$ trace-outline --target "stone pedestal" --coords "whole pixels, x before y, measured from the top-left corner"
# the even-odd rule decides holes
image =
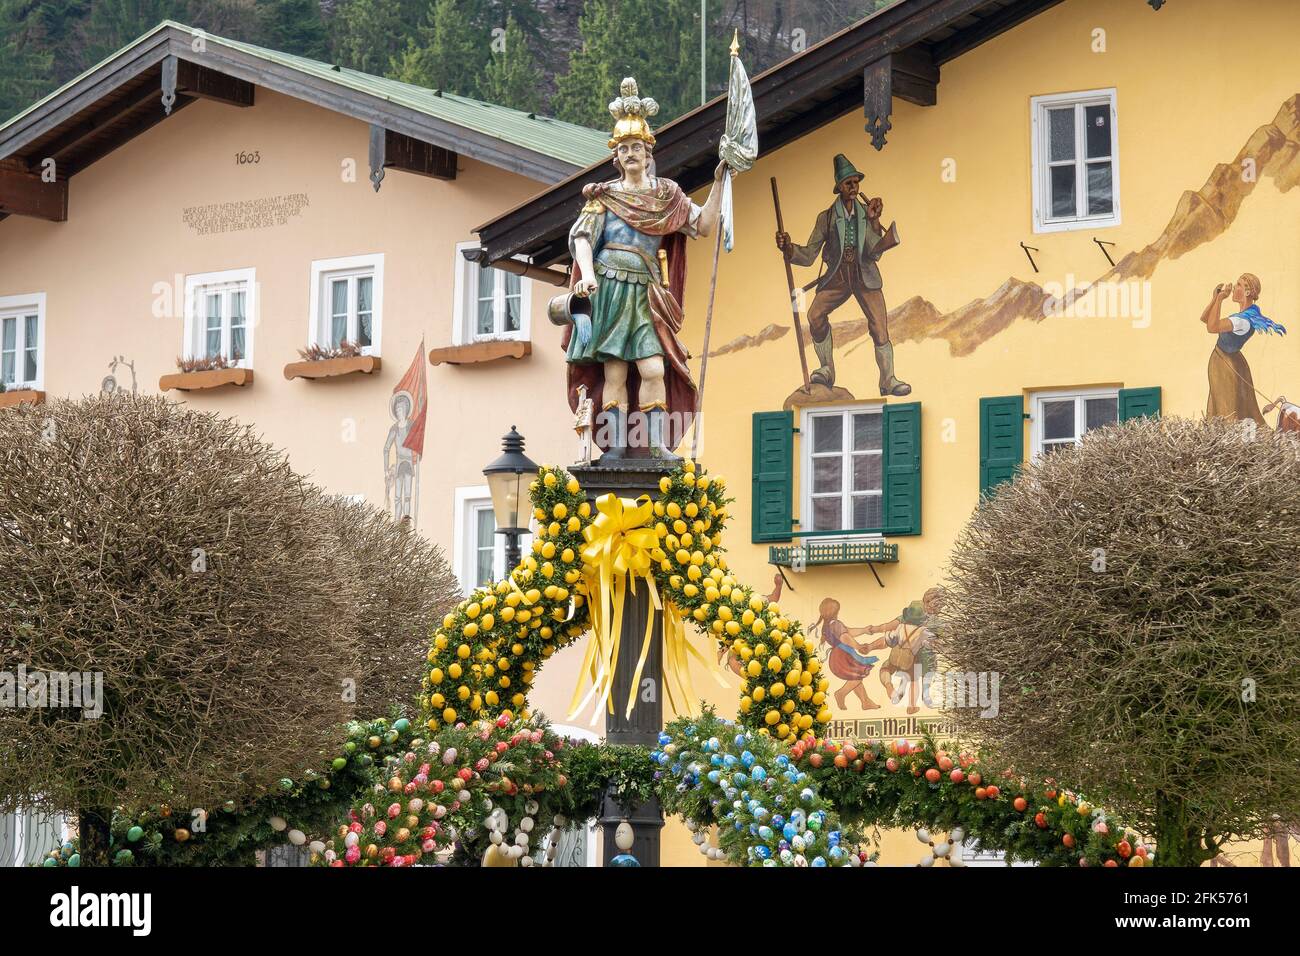
[[[629,588],[626,598],[611,697],[615,713],[606,715],[606,740],[611,744],[635,744],[653,748],[663,724],[662,610],[656,611],[650,652],[640,675],[635,706],[630,717],[625,717],[627,698],[642,646],[647,609],[654,609],[644,580],[634,592]],[[608,492],[633,500],[646,493],[653,499],[659,498],[659,480],[670,468],[655,459],[628,459],[615,463],[573,466],[569,469],[593,501]],[[631,852],[644,867],[659,866],[662,813],[656,799],[625,809],[607,795],[600,820],[604,837],[603,863],[607,866],[612,858],[620,853],[613,840],[619,822],[626,818],[635,830],[635,842]]]

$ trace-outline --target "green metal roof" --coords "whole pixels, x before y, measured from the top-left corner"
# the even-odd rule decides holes
[[[377,97],[445,122],[492,137],[583,168],[608,156],[607,133],[548,117],[541,116],[454,94],[430,89],[329,64],[319,61],[217,36],[174,21],[164,21],[155,28],[0,126],[0,133],[57,98],[64,92],[126,52],[168,28],[196,37],[201,35],[209,46],[223,46],[276,65],[301,72],[359,93]]]

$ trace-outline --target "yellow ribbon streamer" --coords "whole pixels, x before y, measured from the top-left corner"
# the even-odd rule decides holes
[[[570,719],[595,700],[591,723],[595,724],[602,710],[613,713],[612,688],[620,644],[625,605],[629,587],[634,595],[640,578],[648,588],[650,598],[641,648],[626,703],[625,716],[629,717],[634,707],[640,679],[654,639],[655,610],[663,610],[664,689],[670,706],[676,714],[691,714],[696,697],[690,675],[690,656],[694,656],[725,689],[729,685],[688,640],[680,609],[670,601],[662,600],[655,584],[651,552],[661,543],[651,525],[654,519],[653,505],[646,495],[635,501],[607,493],[596,500],[596,517],[583,531],[586,542],[581,551],[589,594],[588,605],[593,633],[569,710]],[[583,695],[586,680],[592,684]]]
[[[598,703],[592,719],[593,724],[602,706],[613,710],[610,698],[619,645],[628,578],[650,577],[650,551],[659,542],[652,528],[645,526],[653,517],[653,504],[644,496],[639,502],[606,493],[597,500],[595,518],[584,530],[585,544],[581,552],[585,565],[595,570],[596,593],[589,602],[594,637],[589,646],[584,668],[593,683],[590,692],[579,700],[582,684],[576,689],[569,717],[582,710],[594,696]]]

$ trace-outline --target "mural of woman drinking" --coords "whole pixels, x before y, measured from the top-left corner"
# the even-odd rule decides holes
[[[1216,346],[1210,357],[1208,368],[1209,390],[1206,416],[1254,421],[1259,427],[1266,424],[1255,397],[1256,390],[1250,368],[1241,350],[1255,332],[1286,334],[1285,327],[1264,316],[1257,305],[1261,292],[1261,281],[1254,274],[1244,273],[1232,284],[1220,284],[1215,287],[1211,300],[1202,313],[1201,320],[1209,333],[1217,336]],[[1223,303],[1230,298],[1240,310],[1226,317],[1222,316]]]
[[[912,715],[920,710],[917,700],[918,685],[916,667],[923,673],[936,669],[936,657],[932,644],[934,640],[933,621],[938,610],[943,590],[937,587],[931,587],[925,592],[920,600],[911,602],[896,618],[881,624],[868,626],[851,632],[855,634],[868,633],[885,635],[864,648],[864,652],[888,647],[888,656],[879,671],[879,679],[892,704],[900,703],[905,692],[908,699],[907,714]],[[900,677],[895,688],[895,675]],[[924,697],[925,704],[930,704],[929,698]]]

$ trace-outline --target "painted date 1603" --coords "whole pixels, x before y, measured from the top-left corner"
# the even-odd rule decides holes
[[[249,152],[241,151],[235,154],[236,161],[237,165],[253,164],[260,163],[260,151],[253,151]]]

